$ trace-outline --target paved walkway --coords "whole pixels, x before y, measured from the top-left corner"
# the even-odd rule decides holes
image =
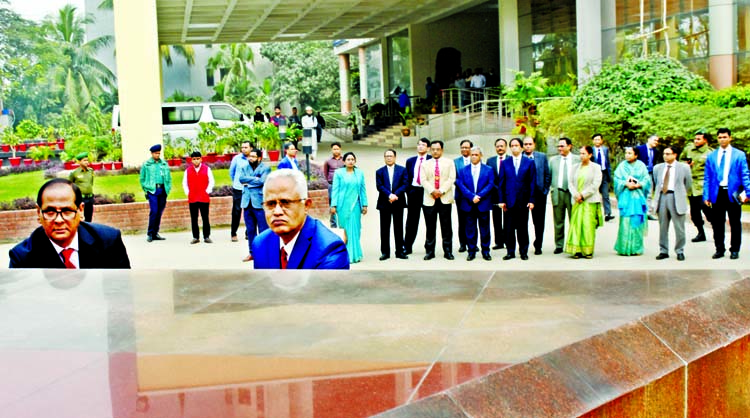
[[[583,270],[704,269],[740,268],[749,259],[750,233],[744,233],[740,260],[729,260],[728,256],[719,260],[709,258],[714,251],[710,227],[708,231],[709,242],[694,244],[689,241],[685,250],[686,262],[677,262],[673,253],[670,259],[659,261],[654,260],[658,252],[658,222],[651,221],[646,239],[646,254],[636,257],[624,257],[616,255],[613,249],[618,227],[617,218],[598,230],[595,257],[591,260],[575,260],[566,255],[553,255],[554,245],[551,205],[548,201],[547,220],[545,230],[544,255],[538,256],[530,255],[530,260],[522,261],[518,258],[508,261],[502,261],[505,250],[492,251],[493,261],[486,261],[478,258],[471,262],[465,260],[466,254],[458,253],[457,229],[455,209],[452,218],[454,225],[454,261],[442,259],[442,252],[438,251],[436,260],[423,261],[424,225],[422,220],[413,253],[407,261],[393,258],[380,262],[379,220],[375,205],[377,194],[375,188],[374,171],[383,165],[383,149],[348,143],[343,145],[345,151],[352,151],[358,156],[358,166],[365,171],[367,180],[367,192],[370,210],[363,218],[362,244],[365,259],[351,268],[358,270],[468,270]],[[132,267],[139,269],[251,269],[251,263],[242,263],[241,259],[247,254],[247,241],[231,242],[228,229],[219,227],[212,231],[213,244],[190,245],[191,235],[189,231],[161,233],[167,241],[147,243],[144,235],[125,235],[124,240],[130,256]],[[0,266],[8,266],[8,251],[13,244],[0,245]],[[414,154],[413,150],[398,150],[397,162],[404,165],[406,158]],[[697,232],[688,220],[687,231],[689,239]],[[321,159],[326,153],[328,147],[325,143],[318,149]],[[458,150],[447,149],[446,157],[455,158]],[[530,220],[530,234],[533,242],[533,227]]]

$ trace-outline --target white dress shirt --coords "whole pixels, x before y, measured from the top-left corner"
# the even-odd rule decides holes
[[[477,194],[478,190],[478,183],[481,165],[479,164],[472,164],[471,167],[472,174],[475,194]]]
[[[569,156],[560,156],[560,161],[559,172],[560,174],[558,178],[558,186],[557,184],[558,189],[562,189],[563,187],[564,174],[564,170],[567,170],[568,174],[569,181],[571,177],[570,173],[571,165],[568,160]]]
[[[387,166],[386,164],[387,172],[389,179],[390,189],[392,193],[393,190],[393,183],[394,177],[395,165],[391,166]]]
[[[418,187],[422,187],[422,185],[418,183],[418,180],[420,176],[420,167],[422,163],[426,160],[426,156],[417,156],[417,159],[414,166],[413,177],[413,181],[412,186]]]
[[[722,159],[724,159],[724,172],[722,173],[721,180],[719,183],[720,187],[728,187],[728,179],[730,168],[732,148],[730,144],[726,149],[719,148],[719,159],[717,159],[717,168],[719,167]]]
[[[662,179],[662,185],[667,174],[667,170],[669,170],[670,174],[669,182],[668,182],[667,186],[667,190],[670,191],[674,191],[675,189],[675,177],[676,179],[675,170],[675,163],[671,163],[673,164],[664,164],[666,165]]]

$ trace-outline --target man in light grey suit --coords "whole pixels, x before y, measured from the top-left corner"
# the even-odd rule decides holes
[[[570,220],[572,205],[572,198],[569,186],[569,179],[572,179],[572,174],[575,168],[580,162],[580,157],[571,153],[572,146],[572,142],[570,138],[564,137],[559,139],[558,146],[559,155],[553,156],[549,162],[549,169],[551,173],[550,195],[553,207],[553,214],[555,241],[555,248],[554,253],[559,254],[563,252],[565,240],[565,227],[566,211],[568,220]]]
[[[692,177],[690,168],[687,164],[676,161],[677,154],[671,146],[666,146],[663,151],[664,163],[657,164],[654,168],[653,175],[655,182],[654,209],[658,216],[660,227],[660,252],[656,259],[660,260],[668,258],[669,236],[669,223],[673,221],[675,233],[675,251],[677,255],[677,260],[681,261],[685,259],[683,251],[686,243],[685,228],[686,215],[688,211],[687,199],[688,193],[692,186]]]

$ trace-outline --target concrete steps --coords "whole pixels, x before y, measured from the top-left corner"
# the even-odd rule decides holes
[[[400,148],[402,135],[401,132],[402,124],[395,124],[369,135],[360,140],[356,141],[358,144],[388,148]]]

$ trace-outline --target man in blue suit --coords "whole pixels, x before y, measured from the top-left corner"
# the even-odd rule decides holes
[[[503,257],[503,261],[515,258],[516,241],[517,239],[521,260],[528,260],[528,250],[529,244],[528,223],[529,211],[533,210],[535,206],[536,168],[533,161],[521,153],[522,143],[519,138],[513,138],[510,142],[511,156],[503,161],[498,184],[498,195],[499,205],[505,210],[505,226],[507,255]]]
[[[493,171],[495,182],[495,186],[492,193],[492,220],[495,236],[493,250],[502,249],[505,247],[504,241],[505,237],[503,226],[503,209],[497,205],[499,202],[497,194],[497,183],[499,179],[499,174],[506,156],[507,142],[504,138],[498,138],[494,144],[497,155],[487,159],[487,164]]]
[[[41,226],[32,232],[31,236],[17,245],[9,251],[10,262],[8,268],[101,269],[130,269],[129,258],[119,230],[104,225],[82,222],[84,208],[82,194],[79,188],[67,179],[57,178],[48,181],[40,189],[37,196],[37,215]]]
[[[465,228],[468,251],[467,262],[474,259],[478,250],[477,243],[477,223],[479,226],[479,232],[481,236],[482,257],[488,261],[492,259],[490,253],[490,212],[492,208],[492,199],[495,185],[493,169],[481,162],[482,152],[479,147],[473,147],[470,151],[470,164],[464,167],[458,174],[457,185],[463,197],[461,204],[461,210],[467,214],[467,224]]]
[[[248,241],[249,253],[242,261],[247,263],[253,259],[252,248],[252,242],[256,236],[264,231],[268,228],[265,218],[265,214],[263,208],[263,187],[267,178],[270,173],[270,168],[262,162],[262,152],[254,147],[248,154],[248,164],[244,166],[239,175],[239,180],[243,187],[241,203]]]
[[[256,237],[252,244],[255,269],[349,269],[349,260],[345,243],[321,222],[306,215],[313,201],[308,199],[306,178],[299,170],[285,169],[278,169],[267,176],[263,191],[264,200],[263,207],[269,228]]]
[[[549,192],[551,183],[551,173],[547,157],[544,153],[535,151],[536,144],[534,138],[527,136],[523,140],[524,153],[527,158],[531,159],[535,166],[536,173],[535,174],[534,199],[535,204],[531,214],[535,232],[535,239],[533,244],[535,249],[535,255],[542,255],[543,238],[545,226],[546,208],[547,196]]]
[[[376,187],[378,191],[377,208],[380,214],[381,261],[387,260],[390,256],[390,230],[391,218],[393,222],[393,226],[396,258],[407,259],[404,247],[404,225],[403,214],[406,203],[406,196],[407,182],[406,169],[402,166],[395,164],[396,158],[396,151],[392,149],[387,149],[384,154],[385,165],[376,171]]]
[[[458,218],[458,225],[459,253],[465,252],[467,248],[466,232],[465,228],[467,224],[467,218],[468,214],[461,208],[465,207],[461,203],[464,198],[461,193],[460,189],[456,186],[455,195],[455,200]],[[466,139],[460,142],[460,156],[454,159],[455,166],[457,175],[463,168],[470,165],[470,156],[471,150],[474,146],[470,140]]]
[[[649,209],[648,220],[658,220],[653,211],[652,202],[653,188],[655,183],[653,176],[653,167],[662,162],[661,154],[657,149],[659,138],[657,135],[650,135],[646,144],[643,144],[636,147],[638,151],[637,158],[643,162],[646,166],[651,179],[651,190],[647,191],[647,204]]]
[[[277,166],[277,169],[284,169],[282,168],[290,169],[299,170],[299,166],[297,160],[296,161],[297,149],[293,142],[285,143],[283,148],[285,153],[285,157],[281,160]]]
[[[717,137],[720,147],[708,155],[705,165],[703,199],[706,205],[712,208],[712,223],[716,253],[711,258],[716,259],[723,257],[725,252],[725,223],[728,216],[731,232],[730,259],[738,259],[741,242],[742,227],[741,220],[741,204],[749,201],[747,194],[750,190],[750,174],[745,153],[731,146],[731,131],[727,128],[720,128],[717,132]]]
[[[592,136],[592,140],[594,152],[594,162],[600,166],[602,171],[602,182],[599,190],[601,194],[605,217],[605,221],[609,221],[613,219],[609,195],[610,185],[612,181],[612,170],[609,155],[609,148],[603,144],[603,137],[601,133],[597,133]]]
[[[417,155],[409,158],[406,162],[407,188],[407,203],[408,207],[405,228],[404,246],[406,255],[411,254],[414,243],[416,239],[421,214],[423,206],[424,194],[424,189],[421,183],[421,166],[423,162],[432,158],[428,153],[430,146],[430,140],[426,138],[420,138],[417,144]]]

